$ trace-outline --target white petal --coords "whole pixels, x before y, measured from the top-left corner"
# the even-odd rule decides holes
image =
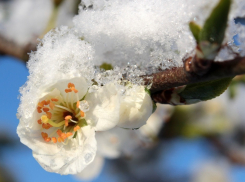
[[[76,133],[78,134],[78,135],[76,139],[71,139],[68,144],[62,147],[61,146],[57,152],[58,153],[51,154],[48,152],[46,152],[45,153],[33,150],[33,155],[35,158],[44,169],[50,172],[53,172],[63,174],[76,174],[80,172],[93,161],[96,154],[97,146],[95,138],[95,132],[90,126],[86,126],[81,128],[81,132]],[[48,151],[50,145],[48,142],[46,145],[41,147],[46,147]],[[53,145],[55,144],[50,144]]]
[[[117,125],[118,121],[119,121],[120,103],[120,96],[118,93],[114,84],[110,84],[101,88],[96,92],[90,93],[89,92],[85,98],[85,99],[89,104],[89,110],[86,114],[86,118],[87,122],[93,126],[94,126],[96,131],[102,131],[110,129]]]
[[[112,159],[117,158],[124,155],[128,156],[133,154],[133,151],[138,147],[140,142],[135,131],[133,130],[127,130],[117,127],[113,127],[115,128],[106,131],[100,132],[96,132],[96,137],[98,148],[98,153],[107,158],[111,158]]]
[[[147,121],[147,123],[138,130],[143,137],[144,141],[145,139],[150,140],[148,139],[152,140],[156,139],[159,132],[163,126],[166,120],[172,113],[173,107],[169,105],[157,104],[157,108],[155,112],[151,115]]]
[[[79,100],[83,98],[87,92],[88,88],[88,84],[84,77],[76,77],[75,78],[64,80],[62,80],[58,82],[54,85],[49,88],[49,89],[53,89],[55,88],[59,89],[63,97],[66,98],[67,93],[65,91],[68,87],[68,83],[73,83],[78,91],[78,96]],[[73,94],[73,102],[75,102],[77,101],[76,94],[73,92],[71,92],[67,94]]]
[[[151,98],[149,94],[145,92],[144,87],[142,86],[133,86],[133,88],[128,90],[124,98],[123,99],[120,110],[120,119],[118,125],[119,127],[128,128],[138,128],[144,125],[152,113],[153,106]]]
[[[92,163],[89,164],[82,172],[75,175],[75,177],[81,180],[91,180],[97,177],[100,173],[103,167],[104,163],[104,157],[103,157],[97,153]]]

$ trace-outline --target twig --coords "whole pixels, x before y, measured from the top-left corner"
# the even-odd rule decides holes
[[[201,82],[220,79],[223,78],[230,77],[242,74],[245,74],[245,57],[238,57],[234,59],[221,62],[213,62],[211,63],[209,71],[205,74],[201,76],[193,73],[187,72],[184,66],[170,69],[157,73],[153,74],[153,80],[149,79],[149,75],[147,76],[143,76],[146,84],[152,83],[151,90],[150,88],[152,94],[165,90],[170,89],[174,87]]]
[[[0,52],[1,54],[5,54],[10,55],[17,58],[26,63],[27,62],[29,57],[27,53],[31,51],[32,50],[34,51],[36,48],[36,42],[34,43],[30,43],[24,46],[17,45],[15,42],[7,40],[6,38],[1,35],[0,36]]]

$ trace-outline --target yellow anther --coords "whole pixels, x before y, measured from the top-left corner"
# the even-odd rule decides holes
[[[67,137],[68,136],[64,133],[63,134],[62,132],[61,137],[64,141]]]
[[[40,118],[37,122],[39,123],[37,124],[42,124],[42,122]]]
[[[50,104],[50,100],[46,100],[48,101],[45,101],[45,105],[49,105]]]
[[[72,83],[68,83],[68,88],[74,87],[76,86]]]
[[[57,102],[58,100],[59,99],[53,98],[52,97],[51,101]]]
[[[40,113],[42,113],[42,109],[41,111],[42,108],[38,106],[37,108],[37,112]]]
[[[72,119],[72,116],[68,115],[65,117],[65,120],[69,120]]]
[[[44,103],[43,102],[39,102],[38,104],[39,105],[37,106],[42,108],[44,105]]]
[[[70,89],[65,89],[66,94],[67,93],[72,92],[72,90]]]
[[[43,123],[42,126],[42,128],[47,129],[51,128],[53,126],[48,123]]]
[[[48,119],[47,115],[42,115],[41,119],[43,123],[48,123],[49,119]]]
[[[79,90],[75,89],[75,87],[71,87],[71,90],[75,92],[76,93],[78,93],[78,91]]]
[[[54,102],[53,104],[51,101],[49,105],[52,110],[53,110],[55,106]]]
[[[48,112],[49,110],[49,108],[45,107],[43,109],[44,112]]]
[[[76,107],[79,108],[80,102],[81,101],[77,101]]]
[[[65,134],[67,135],[65,136],[69,137],[73,135],[73,133],[69,132]]]
[[[48,119],[51,119],[52,115],[50,112],[46,112]]]
[[[67,128],[68,124],[68,120],[65,120],[65,125]]]
[[[74,131],[76,131],[80,129],[81,128],[77,125],[78,126],[74,127]]]
[[[57,131],[57,133],[60,137],[62,133],[62,132],[59,128]]]
[[[52,139],[49,137],[44,139],[47,143],[48,142]]]
[[[83,111],[80,111],[81,117],[84,117],[85,115]]]
[[[52,139],[53,143],[57,143],[57,139],[54,137],[52,137]]]
[[[58,142],[60,142],[65,141],[60,137],[58,137]]]

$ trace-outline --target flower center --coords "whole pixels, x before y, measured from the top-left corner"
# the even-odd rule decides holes
[[[80,101],[77,95],[78,91],[73,83],[68,83],[67,87],[65,90],[65,96],[61,96],[53,97],[50,99],[43,100],[38,103],[37,110],[38,113],[43,114],[37,122],[42,126],[42,130],[47,130],[47,132],[41,132],[42,137],[46,142],[50,142],[52,140],[53,143],[62,142],[68,142],[68,140],[76,137],[76,134],[80,127],[87,125],[85,118],[85,112],[89,110],[89,106],[86,100]],[[74,104],[74,97],[76,98],[76,102]]]

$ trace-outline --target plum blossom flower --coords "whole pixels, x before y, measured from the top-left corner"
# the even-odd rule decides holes
[[[122,100],[120,111],[120,116],[121,116],[119,121],[118,126],[125,128],[139,128],[145,124],[146,124],[147,119],[149,118],[153,111],[153,104],[150,95],[145,91],[145,87],[144,86],[132,85],[130,83],[130,85],[126,87],[126,92]]]
[[[63,174],[75,174],[80,172],[89,164],[93,161],[96,154],[97,146],[95,136],[95,131],[101,131],[109,129],[115,126],[119,120],[120,102],[120,98],[113,83],[103,86],[95,92],[87,93],[88,88],[88,84],[85,78],[79,77],[70,79],[60,81],[53,85],[47,87],[45,91],[40,97],[36,104],[36,109],[30,118],[25,118],[21,117],[17,132],[22,142],[33,150],[33,155],[43,168],[48,171]],[[26,125],[25,119],[29,121],[29,125]]]

